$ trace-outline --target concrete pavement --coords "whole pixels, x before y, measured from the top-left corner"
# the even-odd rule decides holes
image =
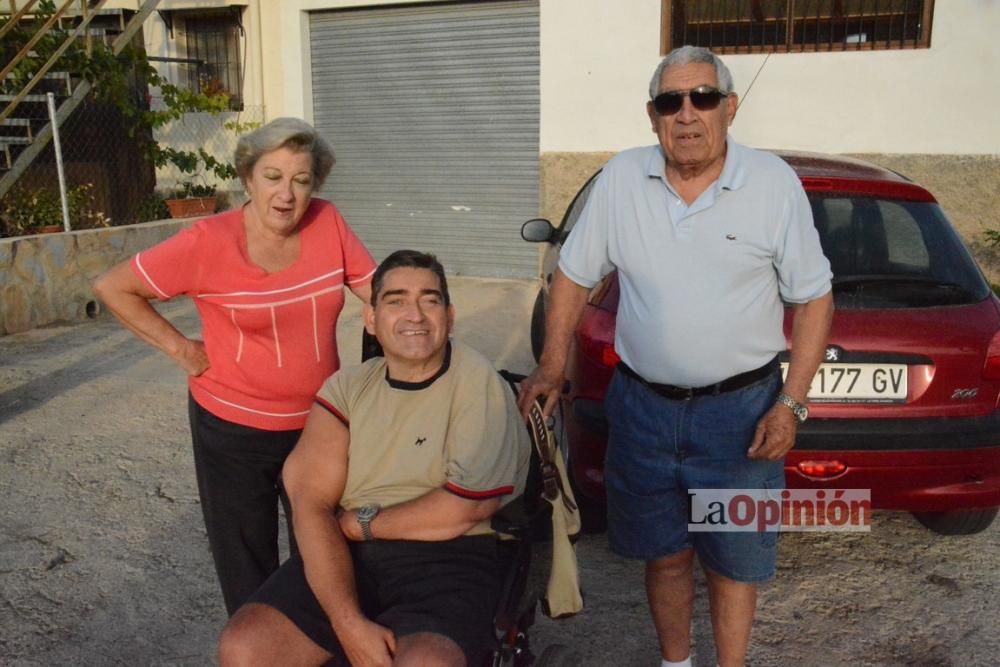
[[[203,665],[215,662],[215,642],[225,617],[202,527],[189,445],[184,380],[181,371],[105,316],[94,321],[0,337],[0,601],[0,665]],[[879,513],[870,534],[788,534],[781,539],[777,580],[762,590],[749,664],[829,667],[866,665],[993,666],[1000,651],[1000,527],[970,538],[940,538],[922,529],[906,514]],[[558,641],[578,649],[581,666],[654,667],[658,652],[642,589],[642,565],[612,556],[602,535],[582,537],[577,546],[587,608],[577,617],[557,622],[540,618],[531,635],[537,648]],[[452,278],[452,289],[458,312],[457,334],[502,366],[522,373],[532,367],[527,325],[537,286],[535,282]],[[715,665],[704,589],[699,576],[694,634],[695,665]],[[359,303],[349,297],[338,335],[343,360],[357,360],[360,348]],[[163,311],[188,333],[198,331],[197,316],[187,301],[163,305]]]

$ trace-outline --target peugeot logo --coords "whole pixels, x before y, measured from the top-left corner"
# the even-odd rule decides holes
[[[827,362],[835,362],[840,361],[843,352],[841,348],[834,346],[828,346],[825,351],[825,355],[824,360]]]

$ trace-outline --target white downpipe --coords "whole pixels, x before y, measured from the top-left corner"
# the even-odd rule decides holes
[[[256,41],[255,56],[258,82],[258,90],[257,95],[261,108],[261,121],[266,122],[269,120],[266,113],[266,109],[264,105],[264,86],[265,80],[263,68],[263,51],[262,28],[263,20],[261,2],[260,0],[256,0]]]
[[[71,231],[69,216],[67,194],[58,123],[56,119],[56,110],[53,92],[46,93],[48,109],[52,131],[53,148],[55,153],[64,229],[67,232]]]

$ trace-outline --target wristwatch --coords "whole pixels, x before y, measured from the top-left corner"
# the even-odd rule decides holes
[[[356,517],[361,530],[363,541],[371,541],[373,537],[370,526],[371,521],[377,516],[381,509],[381,506],[377,504],[370,504],[360,507],[356,512]]]
[[[807,405],[799,402],[789,395],[781,391],[776,398],[776,402],[788,407],[793,413],[799,423],[803,423],[807,420],[809,413]]]

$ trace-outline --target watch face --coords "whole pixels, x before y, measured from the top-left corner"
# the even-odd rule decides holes
[[[380,508],[378,505],[365,505],[357,510],[357,518],[364,520],[369,520],[375,516],[378,512]]]

